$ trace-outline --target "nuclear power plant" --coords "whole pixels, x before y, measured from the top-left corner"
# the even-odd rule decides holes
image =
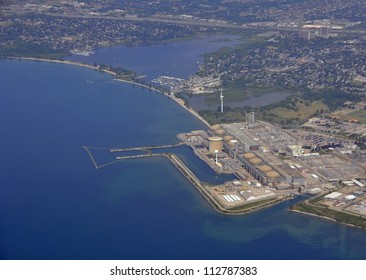
[[[222,213],[238,214],[247,213],[247,209],[257,209],[258,205],[265,207],[269,204],[275,204],[304,190],[317,192],[321,182],[338,182],[337,175],[342,174],[347,180],[351,176],[363,176],[364,170],[344,163],[341,159],[329,154],[322,156],[317,153],[309,153],[304,145],[292,133],[267,123],[255,120],[255,116],[252,112],[247,114],[247,121],[243,123],[237,123],[214,125],[209,130],[197,130],[186,133],[179,134],[180,143],[171,145],[156,146],[127,149],[133,151],[141,151],[141,155],[117,156],[116,160],[164,155],[169,159],[186,178],[190,181],[215,209]],[[188,145],[197,156],[217,173],[229,174],[227,181],[218,185],[214,185],[203,182],[176,156],[166,152],[166,148],[172,148],[183,145]],[[363,181],[355,180],[357,186],[366,185],[366,179]],[[112,149],[111,152],[125,152],[126,149]],[[160,154],[153,154],[150,150],[163,150]],[[254,201],[258,202],[251,206],[244,205]],[[354,184],[354,181],[346,181],[345,184]],[[357,195],[356,191],[349,198]],[[333,186],[327,186],[330,190]]]
[[[232,173],[239,179],[251,177],[255,179],[259,184],[272,187],[278,189],[292,189],[290,188],[305,186],[305,181],[303,176],[296,170],[289,168],[287,164],[272,155],[272,153],[266,152],[267,148],[263,146],[254,132],[256,133],[266,129],[263,124],[255,121],[255,114],[252,112],[247,114],[247,123],[239,124],[224,124],[212,126],[210,130],[206,132],[200,132],[196,135],[191,137],[191,143],[197,143],[193,148],[198,155],[203,155],[200,157],[209,163],[214,163],[213,169],[220,168],[217,172]]]

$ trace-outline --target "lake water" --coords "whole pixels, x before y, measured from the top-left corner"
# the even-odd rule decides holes
[[[214,35],[206,35],[188,40],[179,41],[162,44],[156,44],[150,45],[129,47],[125,46],[118,46],[100,49],[95,51],[95,53],[88,56],[75,55],[65,58],[77,62],[82,62],[91,64],[95,63],[108,65],[119,66],[131,70],[136,71],[138,75],[146,76],[144,79],[149,82],[159,76],[164,75],[180,78],[186,78],[195,73],[199,70],[199,65],[203,63],[204,54],[216,51],[221,48],[226,47],[234,47],[246,41],[239,36],[220,34]],[[251,97],[241,101],[229,102],[225,99],[225,106],[237,107],[244,106],[261,106],[280,101],[292,94],[288,92],[273,92],[257,97]],[[190,98],[189,103],[191,107],[197,110],[216,110],[219,103],[219,98],[216,105],[208,105],[205,101],[206,96],[198,95]]]
[[[140,75],[146,75],[146,80],[149,81],[161,75],[165,75],[180,78],[187,78],[188,76],[197,72],[199,64],[203,63],[204,55],[206,53],[215,51],[223,47],[232,47],[244,42],[239,36],[218,34],[220,35],[207,35],[189,40],[178,41],[164,44],[159,44],[129,47],[125,46],[118,46],[97,50],[94,54],[87,56],[73,55],[67,59],[80,62],[103,64],[123,67],[127,69],[135,71]]]
[[[185,131],[204,128],[202,124],[168,98],[146,90],[112,80],[110,76],[90,69],[49,63],[7,61],[1,60],[0,65],[1,76],[0,109],[1,137],[0,184],[0,259],[366,259],[366,232],[313,218],[288,212],[287,207],[297,202],[300,198],[245,216],[236,217],[226,216],[216,213],[166,158],[153,158],[124,161],[96,170],[82,146],[111,147],[125,147],[177,143],[176,134]],[[218,182],[224,180],[215,174],[187,148],[181,147],[176,151],[201,178]]]

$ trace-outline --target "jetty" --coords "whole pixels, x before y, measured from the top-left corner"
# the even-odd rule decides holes
[[[138,151],[146,151],[158,149],[172,148],[184,145],[187,145],[186,142],[180,142],[176,144],[163,145],[159,145],[153,146],[155,145],[142,147],[123,148],[114,148],[110,149],[110,152],[119,152]]]
[[[96,169],[98,169],[120,161],[122,160],[144,158],[148,157],[165,156],[168,154],[166,153],[161,153],[157,152],[153,153],[154,150],[173,148],[184,145],[187,145],[186,142],[180,142],[175,144],[159,145],[155,145],[139,147],[121,148],[112,148],[98,147],[94,147],[82,146],[87,152],[92,162]],[[108,151],[111,153],[127,153],[124,155],[120,155],[115,157],[109,161],[101,163],[97,159],[94,151]],[[129,152],[135,152],[133,151],[141,152],[138,154],[127,154]]]

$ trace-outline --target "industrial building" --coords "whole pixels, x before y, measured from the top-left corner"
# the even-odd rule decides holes
[[[209,137],[209,151],[211,154],[220,153],[222,152],[223,148],[223,139],[222,137],[212,136],[213,137]]]
[[[255,123],[254,115],[247,113],[247,121],[254,125],[250,128],[240,123],[215,125],[212,129],[214,135],[221,135],[215,136],[215,140],[210,142],[220,142],[220,146],[216,146],[216,150],[221,147],[221,142],[224,150],[230,157],[238,160],[246,171],[262,184],[278,188],[279,189],[298,188],[306,185],[305,179],[296,169],[292,169],[279,158],[271,153],[266,149],[260,149],[262,144],[272,145],[277,136],[281,140],[279,144],[280,148],[287,149],[290,155],[298,157],[304,155],[304,150],[301,145],[296,145],[297,140],[290,135],[284,132],[280,132],[275,128],[262,123]],[[215,149],[211,148],[209,153],[214,153]],[[217,140],[221,137],[222,141]],[[237,176],[239,179],[243,176]]]
[[[296,157],[301,156],[303,155],[305,151],[303,147],[300,145],[290,145],[287,147],[287,151],[293,156]]]
[[[290,194],[295,190],[301,192],[318,193],[325,192],[327,188],[322,186],[327,182],[332,182],[336,186],[341,178],[346,179],[342,183],[348,187],[352,185],[356,190],[342,191],[341,195],[337,196],[338,187],[329,191],[337,191],[325,196],[323,204],[329,207],[339,207],[359,201],[365,193],[362,189],[366,185],[366,181],[358,180],[353,178],[361,178],[362,169],[334,153],[321,154],[305,152],[304,145],[311,140],[317,145],[326,141],[325,136],[311,135],[305,133],[297,135],[297,131],[287,131],[263,122],[256,122],[253,115],[248,114],[248,121],[252,124],[249,128],[248,123],[241,123],[214,125],[207,131],[195,131],[180,135],[180,139],[187,142],[197,155],[218,173],[232,174],[238,179],[210,189],[211,194],[216,198],[219,203],[228,209],[244,204]],[[359,211],[360,207],[353,211]]]
[[[255,151],[259,150],[260,145],[253,137],[248,131],[248,130],[244,125],[238,124],[223,124],[222,126],[229,134],[234,136],[235,139],[239,142],[241,147],[243,147],[245,152],[251,151]]]
[[[265,185],[269,185],[274,187],[285,184],[285,178],[271,166],[261,158],[256,153],[252,152],[247,152],[243,156],[239,158],[247,172],[250,174],[261,183]]]
[[[255,190],[241,191],[240,194],[244,199],[246,202],[250,202],[267,199],[275,197],[275,193],[269,190],[265,190],[257,189],[259,190]]]

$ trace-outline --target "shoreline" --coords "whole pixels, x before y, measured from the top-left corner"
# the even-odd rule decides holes
[[[323,220],[329,221],[335,223],[342,225],[344,225],[350,227],[359,229],[365,231],[366,229],[359,226],[343,222],[338,221],[334,219],[324,216],[322,216],[307,212],[294,209],[288,209],[288,211],[293,212],[299,214],[306,215]]]
[[[236,216],[241,216],[245,215],[276,205],[292,198],[293,197],[287,196],[282,196],[274,198],[274,199],[258,201],[252,203],[248,203],[239,207],[226,207],[210,192],[209,187],[206,183],[202,182],[186,164],[175,154],[170,152],[145,154],[116,158],[116,160],[100,165],[98,165],[94,158],[92,153],[89,149],[90,147],[83,146],[83,148],[88,154],[95,168],[97,169],[125,160],[140,158],[163,157],[170,161],[171,164],[187,179],[203,198],[212,208],[216,212],[223,215]],[[105,149],[110,150],[111,148],[98,148],[101,149]],[[120,148],[112,148],[118,150]]]
[[[168,153],[169,154],[158,154],[152,156],[165,156],[176,168],[194,187],[215,211],[220,214],[227,215],[242,215],[249,214],[258,210],[266,208],[279,203],[285,200],[283,197],[256,205],[243,209],[228,209],[222,206],[209,192],[204,185],[194,174],[176,155]],[[57,60],[37,58],[17,57],[10,57],[7,59],[13,59],[54,63],[78,66],[100,71],[107,73],[113,76],[113,80],[125,83],[136,85],[156,92],[168,97],[173,100],[179,105],[189,112],[195,117],[205,124],[209,128],[211,127],[209,123],[194,110],[185,106],[183,100],[174,96],[174,94],[167,94],[153,87],[133,81],[121,79],[115,72],[105,69],[101,69],[97,66],[66,60]],[[94,165],[97,169],[99,168],[87,148],[88,147],[82,147],[89,153]],[[113,161],[109,164],[115,163]]]
[[[84,63],[76,62],[68,60],[59,60],[39,58],[25,57],[5,57],[4,59],[15,59],[22,60],[35,61],[61,64],[72,65],[82,67],[99,71],[112,75],[114,77],[113,80],[134,85],[154,91],[168,97],[195,117],[203,123],[209,128],[212,126],[206,120],[198,114],[198,112],[186,106],[184,100],[175,96],[174,94],[167,94],[153,87],[140,83],[133,81],[121,79],[115,72],[105,69],[100,69],[99,67]]]
[[[42,62],[64,64],[77,66],[95,70],[109,74],[113,76],[113,80],[134,85],[157,92],[169,98],[174,101],[183,108],[203,123],[209,128],[212,126],[209,123],[193,109],[185,106],[185,100],[178,98],[173,94],[167,94],[158,89],[133,81],[121,79],[115,72],[105,69],[100,69],[100,67],[84,63],[77,62],[66,60],[59,60],[38,58],[24,57],[8,57],[7,59],[13,59]],[[248,214],[261,209],[266,208],[279,203],[288,199],[284,198],[280,198],[275,200],[268,203],[264,203],[260,205],[243,210],[238,210],[238,211],[222,208],[211,196],[204,187],[201,183],[197,185],[196,183],[187,178],[201,194],[210,205],[219,213],[229,215],[241,215]],[[177,160],[167,156],[180,172],[182,172],[176,164]],[[180,159],[178,161],[180,164]]]
[[[59,60],[39,58],[23,57],[6,57],[2,59],[7,59],[33,61],[62,64],[78,66],[99,71],[112,75],[113,80],[134,85],[154,91],[172,99],[179,105],[186,110],[203,123],[210,129],[211,125],[193,109],[186,106],[184,100],[176,97],[172,94],[168,94],[156,88],[144,84],[129,80],[125,80],[117,75],[116,73],[107,69],[102,69],[99,67],[84,63],[67,60]],[[279,203],[290,198],[281,198],[246,209],[234,211],[234,210],[224,208],[212,197],[201,183],[198,184],[192,181],[187,178],[205,199],[218,213],[228,215],[245,215],[261,209],[269,207]],[[351,224],[338,221],[334,219],[302,211],[288,209],[289,211],[306,215],[348,226],[364,230],[364,228]],[[186,169],[186,167],[181,161],[176,159],[174,155],[166,156],[179,171],[186,177],[182,171],[177,165],[177,161],[180,165],[182,164]]]

